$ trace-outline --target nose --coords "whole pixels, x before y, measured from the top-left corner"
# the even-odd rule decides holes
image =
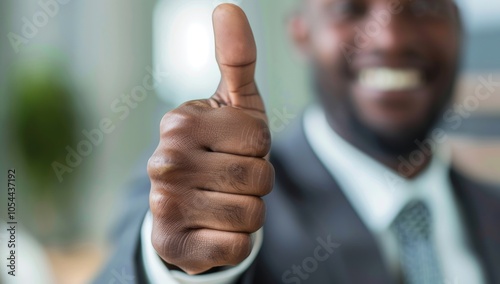
[[[380,8],[372,11],[373,20],[369,20],[366,25],[368,32],[371,28],[373,32],[372,48],[381,52],[394,55],[401,55],[409,52],[407,51],[418,49],[422,43],[421,39],[422,35],[418,28],[417,24],[412,22],[410,16],[401,11],[398,13],[391,13],[385,8]],[[375,27],[374,20],[379,26]]]

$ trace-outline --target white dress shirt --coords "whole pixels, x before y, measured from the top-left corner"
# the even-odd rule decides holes
[[[307,111],[304,117],[304,125],[306,137],[314,152],[339,185],[365,224],[376,237],[388,266],[396,278],[400,269],[398,259],[398,251],[396,239],[390,229],[390,225],[402,208],[411,200],[418,199],[426,203],[433,217],[433,239],[436,244],[437,256],[445,278],[444,284],[473,283],[478,284],[485,283],[483,273],[477,257],[471,250],[454,197],[449,176],[449,158],[441,151],[437,151],[428,167],[415,178],[410,180],[402,178],[395,172],[376,161],[351,145],[334,132],[328,124],[324,114],[320,107],[314,106]],[[216,273],[192,276],[179,271],[169,271],[156,253],[151,243],[152,221],[151,213],[148,213],[142,227],[142,253],[147,277],[151,283],[180,284],[233,284],[248,268],[255,259],[263,241],[263,233],[260,229],[254,236],[253,248],[249,257],[238,266]]]
[[[425,170],[416,177],[410,180],[400,177],[396,172],[373,159],[350,144],[332,130],[327,121],[323,111],[319,106],[313,106],[306,112],[304,122],[306,137],[313,150],[323,164],[337,182],[366,226],[372,231],[381,247],[382,252],[392,273],[397,276],[399,269],[397,242],[389,227],[398,214],[409,201],[417,199],[427,204],[433,219],[432,228],[433,232],[432,236],[443,275],[446,284],[467,283],[484,283],[484,276],[477,257],[473,252],[467,239],[467,234],[463,227],[463,219],[460,215],[453,192],[449,174],[449,157],[443,149],[436,149],[432,160]]]

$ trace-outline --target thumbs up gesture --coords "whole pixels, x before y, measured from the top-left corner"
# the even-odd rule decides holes
[[[161,137],[158,147],[148,163],[148,172],[151,182],[150,207],[153,217],[152,244],[159,256],[169,265],[177,267],[190,274],[198,274],[215,267],[240,264],[251,252],[250,234],[262,227],[265,217],[265,205],[261,198],[272,190],[274,179],[274,168],[265,158],[270,149],[271,139],[263,102],[254,80],[256,60],[256,46],[250,26],[244,12],[236,5],[224,4],[216,8],[213,15],[217,60],[222,76],[220,84],[211,98],[187,102],[164,116],[160,125]]]

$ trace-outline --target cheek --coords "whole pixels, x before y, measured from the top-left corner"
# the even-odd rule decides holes
[[[427,26],[423,29],[422,33],[426,35],[425,42],[429,43],[432,46],[433,56],[436,61],[440,62],[446,66],[444,67],[451,67],[455,68],[455,64],[459,54],[461,42],[459,30],[455,27],[448,24],[443,24],[436,26]]]
[[[459,30],[449,26],[438,27],[427,31],[428,36],[427,41],[432,46],[431,50],[433,51],[432,55],[433,61],[437,63],[438,68],[431,83],[431,91],[432,95],[429,99],[434,105],[439,104],[450,97],[457,74],[457,69],[459,66],[460,55],[461,37]]]
[[[323,27],[319,27],[315,29],[311,39],[311,45],[312,53],[314,57],[314,61],[318,63],[327,69],[331,70],[337,66],[345,65],[342,61],[346,61],[343,51],[342,46],[344,46],[349,42],[345,40],[349,36],[341,30],[335,28]]]

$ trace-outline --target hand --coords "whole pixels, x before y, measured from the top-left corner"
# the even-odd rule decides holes
[[[213,15],[217,59],[222,77],[219,87],[210,99],[191,101],[166,114],[161,123],[161,139],[158,147],[148,163],[148,172],[151,182],[150,206],[153,217],[152,243],[157,253],[167,264],[175,266],[190,274],[198,274],[215,267],[240,264],[251,252],[250,234],[262,227],[265,219],[265,204],[261,198],[272,190],[274,179],[274,168],[265,158],[270,149],[271,139],[263,102],[258,92],[254,79],[256,60],[256,46],[250,26],[244,13],[237,5],[223,4],[216,8]]]

